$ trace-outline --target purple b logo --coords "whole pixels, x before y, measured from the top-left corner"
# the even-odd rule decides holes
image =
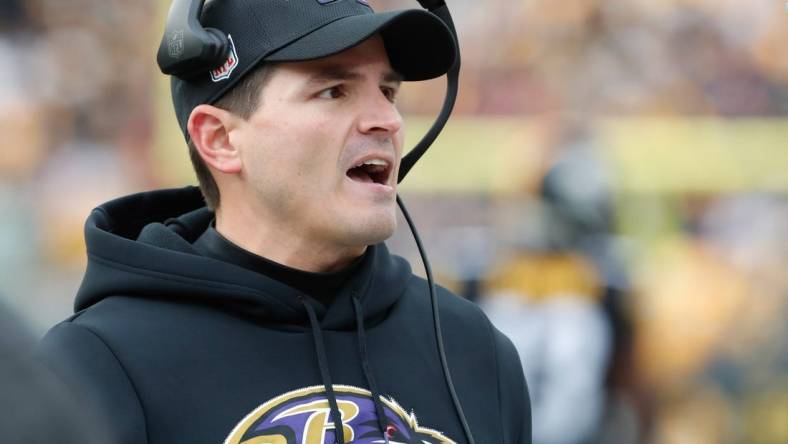
[[[316,444],[325,444],[334,443],[336,431],[330,411],[330,407],[322,386],[316,386],[296,390],[277,397],[268,401],[249,414],[237,425],[224,442],[224,444],[258,444],[262,443],[291,444],[305,443]],[[357,444],[372,444],[385,442],[379,429],[375,407],[369,391],[349,386],[334,385],[337,403],[342,419],[342,431],[346,442]],[[384,408],[386,429],[385,433],[391,442],[409,443],[414,442],[429,444],[456,444],[438,431],[419,426],[414,413],[408,413],[394,400],[381,397]]]

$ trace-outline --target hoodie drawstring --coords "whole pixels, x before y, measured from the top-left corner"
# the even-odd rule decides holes
[[[309,318],[316,351],[319,369],[328,400],[335,429],[335,441],[339,444],[345,444],[343,424],[330,375],[322,332],[314,308],[301,296],[300,300],[307,312]],[[386,444],[390,444],[387,433],[385,412],[377,386],[371,370],[367,354],[366,339],[363,317],[363,309],[358,298],[353,296],[353,305],[356,318],[359,351],[364,375],[371,392],[372,400],[375,407],[378,425]]]
[[[341,417],[328,368],[326,352],[321,330],[313,307],[303,298],[299,299],[305,307],[310,321],[317,356],[318,364],[324,386],[330,407],[331,414],[335,429],[335,442],[339,444],[345,444],[343,423]]]
[[[363,310],[357,297],[353,296],[353,302],[356,319],[359,348],[363,372],[369,387],[372,394],[373,402],[375,407],[378,424],[386,444],[389,444],[389,442],[385,420],[386,420],[385,412],[380,397],[376,382],[370,368],[369,362],[367,356],[366,339],[363,321]]]

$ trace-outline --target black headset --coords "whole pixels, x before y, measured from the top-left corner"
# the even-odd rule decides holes
[[[200,22],[200,18],[205,0],[174,0],[169,11],[166,23],[165,32],[158,50],[157,61],[162,73],[186,79],[192,78],[196,75],[210,70],[222,65],[229,55],[230,43],[226,35],[216,28],[204,28]]]
[[[173,0],[166,22],[165,32],[159,47],[157,58],[158,65],[163,73],[187,80],[222,65],[230,54],[230,41],[224,33],[214,28],[205,28],[199,23],[205,0]],[[414,224],[401,198],[397,195],[397,202],[413,235],[427,274],[433,317],[439,355],[448,389],[467,440],[471,444],[475,443],[454,387],[446,359],[438,309],[437,297],[430,265],[421,241]],[[457,43],[454,63],[447,73],[447,91],[440,113],[435,122],[418,144],[401,160],[398,178],[398,183],[402,181],[406,175],[436,139],[446,125],[455,104],[458,91],[459,75],[461,60]],[[451,31],[456,43],[458,38],[455,26],[448,8],[444,0],[418,0],[420,5],[441,19]]]

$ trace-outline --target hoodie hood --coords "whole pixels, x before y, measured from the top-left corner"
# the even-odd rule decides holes
[[[206,230],[215,215],[206,208],[198,187],[187,187],[181,189],[161,190],[136,194],[110,201],[93,210],[86,222],[85,231],[88,259],[87,270],[75,301],[75,311],[81,311],[109,297],[118,296],[164,299],[180,303],[211,304],[259,321],[308,328],[309,316],[299,297],[312,297],[259,273],[228,263],[202,256],[192,247],[192,243]],[[351,330],[356,326],[353,297],[357,297],[361,303],[364,319],[371,322],[383,316],[402,296],[412,275],[409,264],[402,258],[390,254],[383,243],[368,248],[358,270],[344,285],[335,299],[328,307],[312,304],[323,330]]]

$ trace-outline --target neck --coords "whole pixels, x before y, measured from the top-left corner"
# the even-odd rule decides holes
[[[302,236],[292,225],[284,225],[261,219],[248,211],[223,211],[220,207],[216,211],[216,230],[224,237],[245,250],[285,266],[303,271],[323,273],[337,271],[348,266],[365,252],[367,246],[338,246],[329,242],[322,242]]]

